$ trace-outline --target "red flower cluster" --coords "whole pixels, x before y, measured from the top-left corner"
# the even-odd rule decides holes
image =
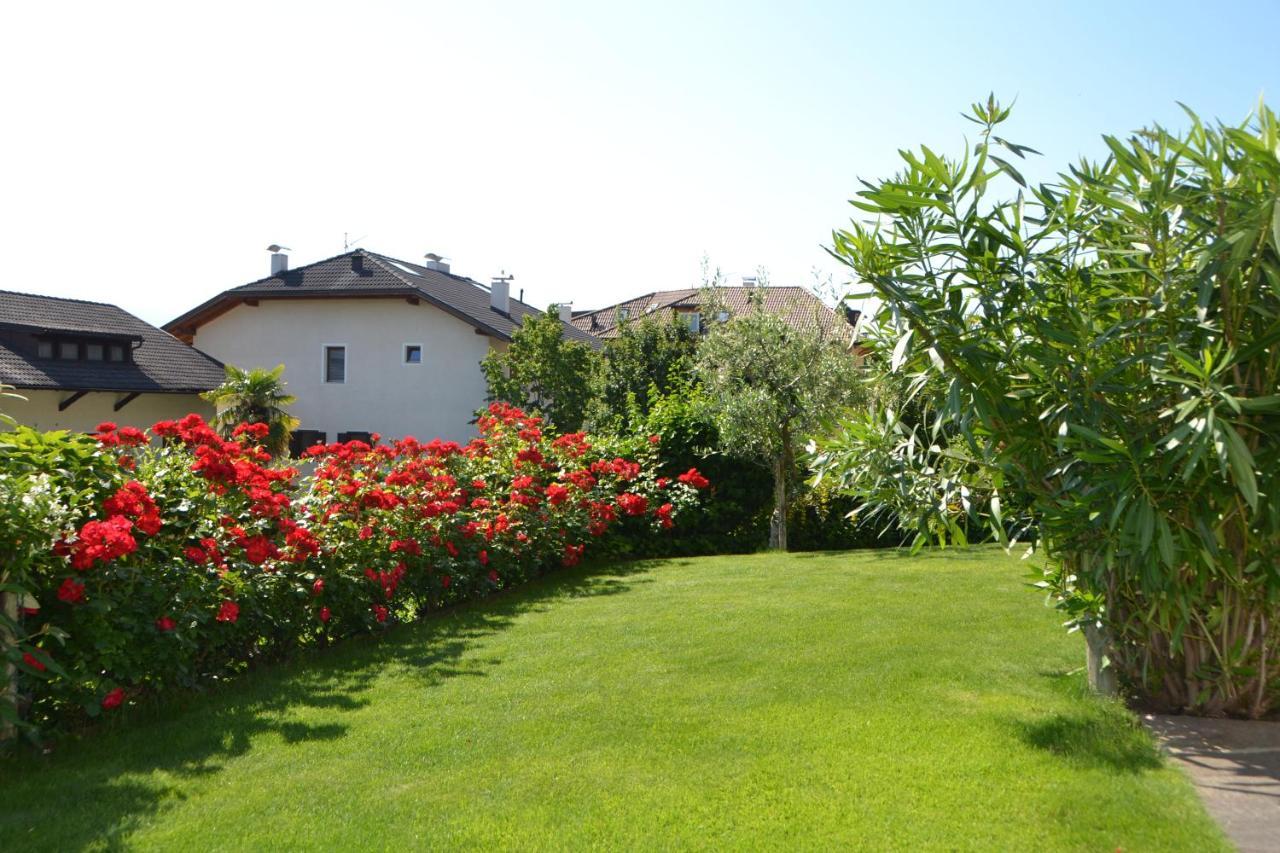
[[[86,571],[96,563],[105,563],[134,552],[137,548],[137,542],[131,534],[134,523],[122,515],[114,515],[103,521],[88,521],[79,530],[76,541],[71,545],[71,566],[78,571]]]
[[[710,486],[710,482],[695,468],[691,468],[687,471],[677,477],[678,481],[700,490]]]

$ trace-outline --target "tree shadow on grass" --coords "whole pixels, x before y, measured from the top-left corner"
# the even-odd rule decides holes
[[[638,561],[552,573],[507,593],[435,613],[416,624],[400,626],[379,637],[353,637],[329,649],[305,653],[290,662],[264,666],[221,688],[170,697],[62,744],[50,757],[26,753],[0,760],[0,833],[6,850],[120,849],[130,831],[183,795],[179,780],[219,774],[229,760],[249,752],[256,738],[275,735],[290,747],[340,740],[350,732],[342,717],[371,705],[370,692],[387,667],[401,668],[430,688],[456,677],[483,677],[502,660],[466,655],[475,643],[511,626],[522,614],[546,610],[565,599],[623,594],[641,582],[657,561]],[[318,726],[290,718],[293,712],[322,708],[330,719]]]
[[[1102,711],[1059,712],[1039,719],[1016,721],[1015,728],[1021,740],[1028,745],[1047,752],[1077,766],[1129,773],[1139,773],[1160,768],[1164,761],[1148,733],[1135,721],[1115,710],[1107,708]]]

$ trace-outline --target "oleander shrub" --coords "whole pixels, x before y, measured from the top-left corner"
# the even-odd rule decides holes
[[[630,442],[635,453],[624,457],[616,440],[597,441],[581,432],[555,436],[537,418],[499,402],[478,420],[480,436],[465,445],[442,441],[350,442],[311,449],[312,474],[274,464],[265,449],[266,424],[241,425],[225,440],[197,416],[155,424],[148,432],[103,423],[94,437],[18,429],[0,436],[0,502],[2,506],[0,588],[12,606],[0,618],[6,657],[16,671],[0,712],[30,734],[76,722],[165,689],[203,685],[262,660],[357,633],[376,632],[430,610],[518,584],[554,566],[577,564],[588,547],[625,520],[665,534],[708,484],[700,475],[664,479],[655,471],[656,445]]]
[[[1146,704],[1196,714],[1260,717],[1280,707],[1280,271],[1280,121],[1265,105],[1241,125],[1207,124],[1188,110],[1185,132],[1151,126],[1124,137],[1103,137],[1109,153],[1103,162],[1080,161],[1051,181],[1031,185],[1013,163],[1033,151],[1001,136],[1009,111],[991,98],[972,109],[980,136],[957,157],[945,158],[930,150],[904,151],[905,169],[886,181],[868,182],[852,203],[871,217],[835,234],[832,252],[872,289],[882,305],[877,324],[897,332],[891,355],[878,363],[912,378],[910,384],[946,383],[929,423],[914,433],[930,440],[923,454],[896,418],[864,419],[830,452],[848,457],[848,482],[867,499],[897,510],[932,495],[931,508],[918,514],[923,534],[946,535],[940,514],[989,520],[992,534],[1005,539],[1015,505],[1048,557],[1042,584],[1089,639],[1091,681],[1107,689],[1109,671]],[[897,464],[922,488],[904,493],[883,475]],[[870,470],[859,460],[875,452]]]

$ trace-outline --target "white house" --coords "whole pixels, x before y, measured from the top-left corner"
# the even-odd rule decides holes
[[[300,420],[300,444],[342,440],[376,432],[391,438],[407,436],[464,440],[474,434],[473,413],[484,404],[487,388],[478,363],[493,348],[505,347],[525,317],[542,313],[510,296],[508,282],[497,280],[489,287],[453,273],[438,257],[429,255],[425,267],[360,249],[291,270],[284,254],[272,255],[272,276],[221,293],[164,326],[178,338],[226,362],[243,368],[285,366],[286,389],[298,399],[289,411]],[[565,335],[597,347],[600,342],[565,321]]]
[[[88,432],[105,420],[144,428],[164,419],[176,419],[193,412],[211,418],[214,409],[197,395],[219,385],[225,375],[221,363],[116,306],[108,304],[30,294],[0,291],[0,383],[14,387],[22,399],[0,397],[0,411],[27,425],[45,430],[60,429]]]

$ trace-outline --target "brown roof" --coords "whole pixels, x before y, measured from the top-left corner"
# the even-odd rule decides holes
[[[717,299],[731,316],[749,309],[752,298],[762,298],[764,309],[782,316],[796,329],[822,329],[832,333],[843,333],[848,326],[851,343],[859,313],[850,309],[838,313],[805,288],[786,286],[723,286],[714,288]],[[704,297],[704,288],[690,288],[677,290],[654,291],[621,303],[592,311],[575,312],[571,323],[582,331],[606,339],[619,337],[621,323],[648,316],[701,310]],[[704,322],[715,322],[715,317],[703,317]]]
[[[149,393],[188,393],[205,391],[218,386],[224,378],[223,364],[115,305],[39,295],[0,291],[0,382],[20,388],[78,391],[111,391]],[[122,362],[92,361],[66,361],[38,357],[38,342],[53,339],[121,343],[131,348],[130,359]]]
[[[489,288],[468,278],[360,249],[346,253],[227,290],[165,324],[164,328],[177,335],[191,335],[201,325],[243,302],[254,299],[392,297],[423,300],[473,326],[479,331],[507,342],[527,317],[541,315],[541,311],[514,298],[510,299],[508,312],[504,315],[490,306]],[[569,324],[564,324],[565,336],[595,347],[601,346],[599,340]]]

